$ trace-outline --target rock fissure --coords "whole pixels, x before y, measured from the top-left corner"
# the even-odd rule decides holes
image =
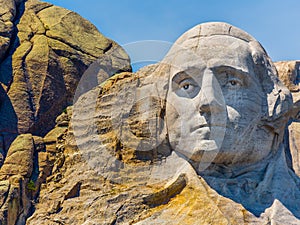
[[[48,3],[46,4],[45,5],[45,6],[38,8],[40,9],[35,10],[35,14],[37,15],[38,18],[38,13],[42,12],[42,11],[47,9],[53,7],[54,5]]]
[[[17,27],[16,27],[19,22],[21,17],[23,13],[24,5],[26,3],[22,2],[19,6],[15,6],[16,8],[16,15],[13,15],[13,17],[9,22],[13,23],[12,24],[8,31],[6,31],[6,33],[5,37],[7,37],[10,39],[6,48],[4,48],[4,55],[2,52],[2,55],[4,56],[0,57],[0,66],[6,58],[13,52],[16,47],[15,45],[17,37]],[[6,12],[4,15],[8,13],[10,12]],[[11,12],[10,13],[11,15]]]
[[[36,105],[34,101],[34,99],[33,88],[32,88],[30,76],[27,70],[26,61],[27,56],[28,56],[33,48],[33,42],[30,48],[25,54],[22,60],[22,65],[24,77],[27,88],[28,100],[30,109],[33,113],[32,116],[33,116],[32,120],[35,121],[36,119],[34,112],[36,112]]]
[[[68,46],[75,49],[77,51],[78,51],[83,54],[91,57],[95,60],[97,59],[97,57],[87,52],[83,51],[80,47],[73,45],[65,40],[59,37],[51,36],[48,35],[46,30],[46,35],[47,37],[57,41],[59,41]]]

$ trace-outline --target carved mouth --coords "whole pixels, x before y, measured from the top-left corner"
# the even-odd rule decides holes
[[[205,127],[211,128],[212,127],[219,127],[226,128],[228,127],[224,124],[203,124],[195,126],[190,129],[190,132],[193,132]]]
[[[193,132],[202,128],[206,127],[210,127],[210,125],[208,124],[202,124],[195,126],[190,129],[190,132]]]

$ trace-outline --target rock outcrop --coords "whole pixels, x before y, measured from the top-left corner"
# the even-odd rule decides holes
[[[299,92],[300,70],[300,61],[282,61],[278,62],[275,62],[275,65],[279,75],[279,77],[283,83],[287,86],[292,93],[297,92]]]
[[[167,137],[171,131],[166,128],[166,107],[176,107],[170,102],[165,102],[169,89],[168,84],[172,70],[169,63],[164,62],[146,67],[135,73],[123,73],[113,76],[97,87],[80,97],[72,109],[72,118],[69,123],[67,131],[62,142],[64,163],[58,160],[59,170],[54,170],[46,184],[41,186],[40,197],[33,215],[27,220],[27,224],[140,224],[274,224],[299,224],[299,178],[288,167],[282,143],[277,143],[278,149],[265,159],[249,165],[244,162],[234,169],[227,165],[219,166],[215,163],[207,169],[208,173],[198,170],[194,162],[170,147]],[[253,39],[235,28],[220,24],[210,24],[202,26],[203,38],[216,31],[227,36],[229,29],[232,35],[243,34],[242,40]],[[277,80],[275,68],[267,68],[274,73],[274,79],[277,83],[269,86],[277,85],[286,95],[277,101],[281,104],[285,101],[292,105],[288,90]],[[195,38],[200,37],[197,27],[178,40],[200,43]],[[282,109],[293,111],[290,107],[281,107],[276,111],[278,120]],[[278,138],[283,138],[284,126],[279,125]],[[267,131],[271,130],[272,121],[269,117]],[[285,124],[287,120],[286,112],[281,112],[284,117]],[[259,148],[268,142],[261,140]],[[188,58],[176,57],[186,62]]]
[[[53,179],[55,181],[59,180],[63,177],[59,172],[64,163],[65,157],[63,153],[64,148],[63,143],[66,132],[70,114],[70,108],[69,108],[59,117],[64,119],[63,121],[58,118],[56,127],[52,130],[43,138],[29,134],[22,134],[17,137],[11,145],[9,149],[3,165],[0,170],[1,203],[0,214],[0,218],[1,224],[25,224],[27,218],[34,209],[34,204],[40,192],[41,185]],[[76,190],[72,189],[66,195],[70,197],[75,197],[74,193]]]
[[[102,35],[95,26],[74,12],[37,0],[0,0],[0,113],[1,117],[0,126],[0,191],[1,195],[0,216],[0,224],[25,224],[27,218],[34,210],[34,203],[39,196],[41,185],[50,180],[60,180],[62,176],[59,172],[65,161],[64,148],[62,144],[69,123],[70,111],[67,107],[71,105],[83,94],[118,72],[131,71],[129,57],[118,44]],[[81,183],[77,183],[67,191],[66,198],[75,198]]]
[[[136,73],[131,73],[128,56],[117,44],[101,35],[95,27],[75,13],[49,4],[31,0],[25,1],[1,1],[0,38],[0,113],[3,119],[0,123],[0,151],[2,155],[0,173],[0,223],[10,225],[19,224],[190,224],[299,224],[300,214],[300,180],[291,169],[299,175],[299,106],[297,98],[297,63],[280,63],[276,65],[282,80],[293,93],[294,99],[292,103],[288,90],[278,80],[272,62],[254,38],[239,29],[224,23],[212,23],[199,25],[184,34],[176,43],[165,59],[160,63],[142,68]],[[184,115],[194,109],[186,107],[189,100],[197,102],[199,80],[196,79],[205,65],[205,60],[211,58],[209,68],[204,69],[207,77],[213,72],[224,82],[222,92],[228,102],[224,101],[231,119],[235,116],[237,122],[241,117],[245,123],[251,115],[246,109],[254,110],[245,103],[253,101],[260,105],[259,98],[246,99],[254,92],[238,93],[259,84],[264,88],[253,88],[261,93],[262,107],[273,107],[250,121],[249,131],[237,141],[228,132],[224,142],[230,143],[234,152],[234,160],[228,162],[228,152],[220,150],[217,161],[210,161],[203,172],[199,160],[199,150],[188,155],[191,144],[184,149],[176,148],[176,138],[169,136],[181,115],[175,109],[183,106]],[[245,141],[245,151],[258,148],[255,154],[248,154],[249,161],[245,161],[240,148],[235,148],[241,141]],[[198,110],[206,120],[212,113],[211,108],[219,106],[211,104]],[[282,144],[285,125],[290,117],[289,140]],[[207,91],[205,101],[216,96],[219,89],[214,89],[210,96]],[[232,99],[246,105],[239,111],[241,105],[229,104]],[[203,135],[199,136],[208,143],[213,136]],[[247,140],[258,136],[267,138],[253,142]],[[193,115],[185,118],[186,124],[191,124]],[[269,154],[263,159],[256,160],[265,151]],[[195,134],[183,134],[177,138],[187,138]],[[170,100],[181,97],[176,104]],[[224,64],[224,54],[228,51],[228,56]],[[250,83],[254,80],[261,78],[261,82]],[[204,160],[211,159],[203,153]],[[210,88],[209,84],[200,88]],[[188,128],[182,132],[191,132]],[[234,90],[234,95],[227,95]]]
[[[293,97],[294,106],[295,108],[295,112],[293,116],[290,120],[290,123],[287,129],[286,136],[287,143],[286,143],[288,151],[289,158],[289,162],[297,175],[300,176],[300,112],[300,61],[282,61],[280,62],[276,62],[275,65],[279,73],[279,77],[282,81],[290,90]]]
[[[30,212],[31,208],[31,193],[33,190],[34,186],[29,187],[32,181],[31,178],[34,172],[34,155],[36,150],[35,146],[34,137],[30,134],[24,134],[17,137],[14,141],[9,149],[8,153],[3,165],[0,170],[1,194],[1,201],[0,216],[1,224],[25,224],[26,219]]]
[[[94,62],[94,77],[100,70],[100,65],[96,60],[106,61],[106,64],[101,63],[102,69],[106,66],[107,72],[104,76],[111,76],[114,71],[127,71],[131,69],[127,55],[115,42],[110,40],[99,33],[95,26],[75,13],[68,10],[35,0],[22,1],[8,0],[2,0],[1,8],[0,45],[0,65],[1,99],[6,105],[1,104],[0,113],[5,116],[1,121],[1,132],[5,134],[30,133],[43,136],[54,127],[56,117],[68,106],[72,104],[77,85],[86,69]],[[93,85],[98,85],[96,80]]]
[[[73,107],[68,109],[69,118],[73,118],[70,122],[67,130],[59,146],[63,146],[62,151],[64,162],[57,160],[57,170],[52,170],[52,174],[42,186],[39,199],[35,204],[35,213],[27,220],[27,224],[54,224],[59,223],[72,224],[194,224],[262,224],[262,220],[273,224],[288,224],[286,220],[279,217],[287,218],[290,213],[279,201],[274,201],[272,206],[276,211],[268,209],[258,217],[250,212],[241,204],[227,197],[221,195],[208,184],[205,179],[199,177],[192,166],[183,158],[168,148],[168,143],[161,143],[156,149],[156,154],[148,147],[152,145],[149,139],[149,120],[139,120],[145,103],[144,101],[138,102],[131,110],[124,108],[120,111],[120,96],[127,96],[126,100],[134,98],[145,100],[142,96],[133,96],[135,91],[141,87],[152,86],[151,80],[160,80],[163,75],[158,73],[158,64],[141,69],[136,74],[124,73],[114,76],[98,87],[84,95]],[[117,128],[109,118],[124,117],[130,110],[129,124],[122,124],[124,139]],[[151,111],[159,108],[161,104],[157,99],[152,102]],[[135,143],[140,141],[144,142],[144,150]],[[240,184],[246,186],[250,189],[252,184],[249,179],[249,183]],[[156,115],[150,113],[144,118],[148,119]],[[127,130],[138,135],[134,137],[129,135]],[[297,220],[290,220],[290,224],[298,224]],[[278,170],[274,174],[282,175],[283,171]],[[267,200],[267,195],[260,198]],[[276,167],[280,168],[278,161]],[[167,67],[162,70],[167,72]],[[284,160],[279,164],[285,164]],[[120,122],[115,120],[116,125]],[[158,96],[152,92],[153,96]]]

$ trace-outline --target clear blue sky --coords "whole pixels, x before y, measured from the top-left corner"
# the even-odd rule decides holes
[[[300,59],[300,0],[202,0],[110,0],[44,0],[71,10],[76,12],[96,25],[100,32],[122,45],[132,42],[146,40],[160,40],[169,42],[173,42],[184,32],[195,25],[203,22],[212,21],[222,21],[230,23],[246,31],[256,38],[265,48],[274,61],[285,60],[293,60]]]

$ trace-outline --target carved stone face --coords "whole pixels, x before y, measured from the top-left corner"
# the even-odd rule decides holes
[[[172,65],[167,102],[166,116],[170,143],[174,150],[197,162],[216,163],[228,165],[235,164],[254,163],[266,157],[271,151],[273,135],[263,128],[259,127],[262,114],[262,106],[267,97],[263,91],[260,83],[254,71],[254,65],[250,49],[247,42],[233,37],[222,35],[200,38],[197,49],[185,54],[183,50],[178,51],[171,60]]]

